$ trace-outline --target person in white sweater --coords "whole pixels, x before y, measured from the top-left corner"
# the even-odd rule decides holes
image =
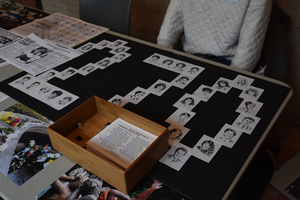
[[[231,60],[231,66],[244,70],[251,71],[255,68],[260,56],[270,17],[272,6],[272,0],[171,0],[169,5],[157,39],[157,44],[166,47],[173,48],[174,44],[179,40],[183,33],[182,41],[183,49],[186,53],[200,55],[207,57],[211,56]]]

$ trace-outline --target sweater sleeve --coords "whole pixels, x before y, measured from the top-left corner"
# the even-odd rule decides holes
[[[157,40],[157,44],[166,47],[173,48],[174,45],[178,40],[180,36],[183,31],[183,27],[182,8],[182,1],[184,0],[171,0],[165,15]]]
[[[263,45],[270,17],[272,6],[272,0],[251,0],[241,29],[240,34],[238,45],[234,56],[231,63],[231,66],[245,70],[252,71],[259,60]]]

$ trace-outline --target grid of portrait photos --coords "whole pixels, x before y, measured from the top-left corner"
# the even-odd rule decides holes
[[[101,50],[106,47],[112,49],[109,51],[112,55],[112,56],[100,60],[95,63],[89,63],[85,65],[78,69],[73,68],[71,66],[64,70],[60,72],[54,69],[51,69],[35,77],[29,74],[23,76],[16,80],[9,83],[9,85],[46,104],[57,110],[61,110],[72,103],[80,97],[53,85],[47,82],[51,79],[55,77],[60,79],[65,80],[71,77],[77,73],[86,76],[91,73],[98,69],[102,70],[110,66],[114,63],[119,63],[130,56],[132,54],[126,53],[131,48],[124,45],[128,42],[122,40],[118,40],[112,41],[103,40],[95,44],[90,42],[76,49],[81,52],[85,53],[94,48]]]
[[[231,149],[238,140],[242,133],[251,134],[260,120],[256,115],[263,105],[258,99],[265,90],[252,86],[254,79],[242,75],[238,75],[235,79],[231,80],[221,76],[214,84],[210,86],[202,84],[191,94],[185,93],[173,106],[178,109],[165,120],[170,126],[168,127],[169,133],[169,144],[170,148],[166,154],[159,160],[161,162],[178,171],[179,171],[191,155],[209,163],[213,158],[221,147],[224,146]],[[194,147],[188,147],[180,142],[183,138],[191,130],[184,125],[197,114],[192,110],[200,101],[207,102],[217,91],[226,95],[232,87],[241,90],[239,97],[243,99],[242,103],[234,110],[240,114],[232,124],[225,124],[213,138],[204,134]],[[130,93],[123,97],[117,94],[108,100],[116,105],[123,106],[128,102],[137,104],[145,98],[148,94],[152,94],[160,96],[172,86],[183,89],[198,75],[202,72],[205,68],[165,56],[160,54],[155,53],[143,61],[152,65],[176,72],[179,74],[172,82],[167,82],[161,79],[157,80],[153,85],[146,89],[139,87],[134,88]]]

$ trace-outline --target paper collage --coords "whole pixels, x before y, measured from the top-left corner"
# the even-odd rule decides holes
[[[194,156],[208,163],[212,160],[222,146],[232,149],[242,133],[251,134],[260,120],[256,115],[262,107],[262,103],[257,101],[263,92],[263,89],[252,86],[254,80],[245,76],[237,75],[233,81],[225,77],[221,77],[212,85],[201,84],[191,95],[187,93],[180,97],[173,106],[178,109],[164,121],[170,124],[169,131],[169,144],[171,147],[186,146],[179,142],[189,132],[189,128],[185,126],[196,114],[192,109],[202,101],[207,102],[217,91],[225,95],[233,88],[241,90],[239,98],[243,98],[243,102],[237,107],[235,111],[241,114],[232,124],[224,124],[224,127],[217,133],[213,139],[204,134],[195,147],[186,147],[187,151],[182,157]],[[70,78],[75,74],[79,74],[86,76],[96,70],[103,70],[131,56],[127,51],[132,47],[126,46],[127,42],[119,39],[114,41],[103,40],[97,43],[93,43],[89,42],[77,49],[84,53],[89,51],[94,48],[100,50],[104,48],[110,48],[109,51],[113,56],[104,58],[94,63],[90,63],[78,69],[70,67],[61,72],[58,72],[52,69],[36,77],[27,75],[9,84],[18,89],[58,110],[63,108],[78,99],[79,97],[58,88],[46,82],[54,77],[64,80]],[[128,103],[137,104],[149,95],[153,95],[162,96],[169,88],[174,87],[183,89],[193,81],[206,68],[156,53],[153,54],[142,61],[151,65],[178,73],[178,76],[169,82],[162,79],[157,80],[148,88],[137,87],[132,89],[127,95],[123,96],[116,94],[108,100],[113,103],[122,107]],[[176,170],[180,170],[184,163],[187,159],[182,158],[181,166],[172,167],[172,162],[167,164]],[[207,146],[212,146],[210,150],[212,153],[204,153],[203,148],[210,148]],[[201,144],[206,140],[211,141]],[[161,162],[165,163],[162,158]]]

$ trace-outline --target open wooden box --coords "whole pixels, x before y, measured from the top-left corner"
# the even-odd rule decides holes
[[[48,131],[53,147],[67,157],[91,172],[98,176],[106,182],[123,192],[128,193],[146,174],[164,154],[168,148],[168,137],[167,128],[118,106],[100,98],[95,96],[94,96],[60,119],[48,128]],[[106,160],[105,160],[86,150],[86,142],[98,133],[105,128],[106,124],[113,122],[116,118],[120,118],[153,134],[159,137],[126,169],[122,169]],[[83,123],[83,128],[81,131],[76,127],[78,122]]]

